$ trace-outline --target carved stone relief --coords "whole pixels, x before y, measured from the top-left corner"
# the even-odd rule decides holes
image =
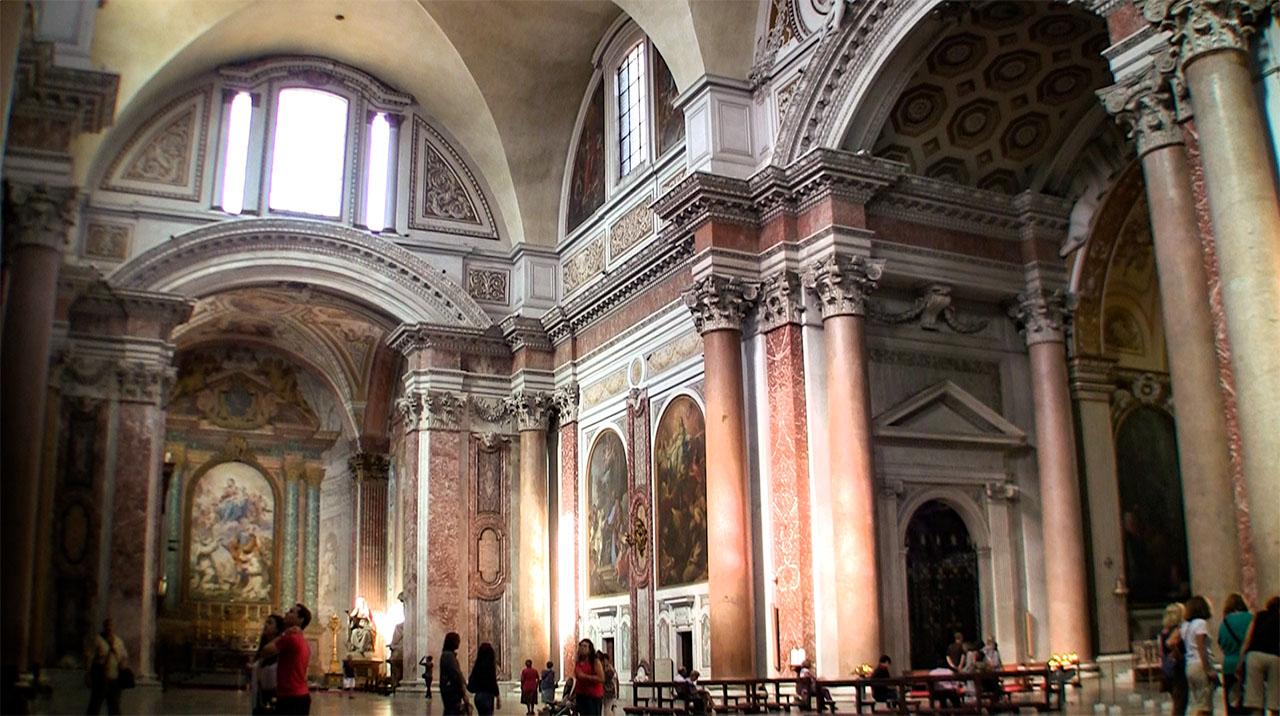
[[[202,197],[209,119],[212,103],[212,85],[207,85],[179,97],[156,113],[136,131],[113,160],[104,176],[101,188],[110,191],[189,201],[200,201]]]

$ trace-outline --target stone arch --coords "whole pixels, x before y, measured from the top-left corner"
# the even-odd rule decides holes
[[[442,326],[483,330],[492,326],[492,321],[461,286],[417,256],[388,241],[349,227],[321,221],[271,218],[226,221],[192,230],[134,257],[109,278],[113,286],[197,297],[227,289],[287,281],[308,283],[352,298],[404,323],[429,323]]]
[[[897,546],[902,547],[905,543],[909,523],[921,506],[930,501],[940,502],[955,511],[964,522],[978,552],[991,549],[990,535],[985,514],[979,505],[962,490],[948,487],[934,487],[914,494],[904,502],[899,512],[900,518],[897,528]]]

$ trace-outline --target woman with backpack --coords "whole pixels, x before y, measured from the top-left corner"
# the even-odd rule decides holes
[[[1182,647],[1180,628],[1183,621],[1184,609],[1182,603],[1172,603],[1165,608],[1162,624],[1162,630],[1158,636],[1158,646],[1161,659],[1162,677],[1161,689],[1172,696],[1171,716],[1184,716],[1187,706],[1188,688],[1185,670],[1185,653]]]

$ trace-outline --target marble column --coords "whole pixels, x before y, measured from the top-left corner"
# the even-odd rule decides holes
[[[756,676],[755,625],[749,483],[746,458],[741,331],[742,322],[758,295],[758,284],[714,275],[697,280],[693,288],[683,294],[684,303],[691,310],[696,329],[703,336],[706,389],[706,452],[708,533],[708,560],[711,633],[711,675],[716,678],[742,678]]]
[[[1029,352],[1035,422],[1049,625],[1048,651],[1052,653],[1069,652],[1092,656],[1087,592],[1088,588],[1080,494],[1077,471],[1073,421],[1067,378],[1064,326],[1073,302],[1061,294],[1046,295],[1038,291],[1020,294],[1011,312],[1024,334]]]
[[[1265,127],[1252,82],[1248,49],[1254,23],[1266,17],[1267,2],[1243,0],[1191,3],[1168,0],[1144,0],[1144,16],[1172,34],[1171,40],[1190,97],[1198,133],[1220,273],[1236,387],[1251,517],[1254,555],[1259,568],[1259,594],[1270,594],[1280,589],[1280,570],[1264,566],[1280,564],[1280,512],[1268,508],[1280,503],[1280,480],[1275,479],[1275,466],[1280,463],[1280,414],[1280,321],[1275,318],[1280,299],[1280,205],[1272,175]]]
[[[574,383],[556,391],[555,400],[559,418],[560,482],[556,541],[557,567],[557,601],[559,613],[555,615],[557,641],[559,645],[562,672],[566,665],[572,665],[578,637],[578,618],[581,611],[581,576],[579,572],[578,513],[579,500],[578,481],[578,426],[579,394],[578,385]]]
[[[875,522],[876,511],[872,451],[869,384],[865,330],[867,299],[883,272],[884,261],[854,256],[832,255],[816,261],[806,268],[805,285],[814,293],[823,316],[826,356],[830,493],[836,562],[837,618],[839,633],[840,674],[850,674],[857,665],[877,663],[882,644]],[[848,595],[860,595],[859,599],[848,599]]]
[[[324,476],[324,468],[317,465],[308,465],[305,469],[306,495],[306,513],[303,555],[303,602],[314,610],[318,608],[318,551],[320,531],[320,491]]]
[[[471,653],[470,631],[467,627],[470,565],[466,541],[469,536],[468,490],[464,475],[467,469],[467,448],[460,431],[467,399],[451,392],[431,390],[422,394],[424,432],[420,432],[420,455],[425,452],[427,463],[419,465],[419,505],[425,504],[427,513],[425,521],[419,520],[421,534],[417,567],[420,575],[425,575],[425,594],[419,594],[420,608],[425,608],[427,652],[438,655],[445,633],[457,631],[463,639],[459,654]]]
[[[279,594],[279,601],[283,608],[291,607],[299,598],[297,586],[298,529],[299,483],[302,477],[298,470],[286,467],[285,471],[283,517],[283,532],[280,572],[281,578]]]
[[[1124,654],[1130,650],[1124,544],[1111,411],[1111,397],[1114,386],[1110,373],[1115,364],[1114,360],[1097,357],[1076,356],[1070,362],[1071,393],[1076,402],[1081,443],[1082,471],[1087,488],[1094,613],[1098,654]]]
[[[515,416],[520,438],[518,508],[519,551],[517,563],[519,640],[518,647],[521,657],[512,663],[531,658],[537,664],[544,664],[551,654],[549,545],[547,504],[548,483],[546,436],[553,399],[546,393],[521,391],[507,400],[507,406]]]
[[[67,234],[74,222],[75,189],[9,183],[4,231],[6,278],[2,340],[4,347],[0,377],[0,424],[4,424],[0,460],[0,473],[4,474],[5,494],[1,506],[4,549],[0,551],[3,575],[3,610],[0,660],[6,668],[25,669],[29,632],[32,592],[41,440],[58,275]]]
[[[757,314],[759,329],[764,336],[768,421],[768,463],[769,485],[767,491],[773,533],[771,537],[774,564],[773,599],[777,619],[773,669],[781,675],[789,673],[789,656],[793,649],[802,648],[809,655],[816,654],[810,481],[808,451],[808,428],[802,329],[802,291],[799,276],[792,271],[783,271],[768,278],[763,284]],[[771,642],[775,632],[769,629]]]
[[[356,596],[365,598],[371,611],[381,612],[387,609],[387,486],[389,471],[389,460],[385,455],[360,451],[348,459],[348,466],[357,485],[357,500],[354,517],[357,528],[357,543]]]
[[[1176,122],[1173,96],[1164,75],[1155,65],[1102,93],[1106,107],[1126,126],[1137,143],[1146,186],[1172,384],[1177,407],[1176,431],[1184,504],[1195,508],[1186,512],[1187,542],[1193,591],[1221,596],[1241,589],[1241,547],[1237,538],[1229,444],[1210,308],[1208,281],[1204,266],[1182,129]]]
[[[420,529],[422,515],[420,511],[420,485],[425,484],[424,463],[421,436],[423,429],[423,408],[420,393],[407,390],[406,395],[397,399],[396,408],[401,415],[406,433],[402,446],[402,470],[398,476],[398,492],[396,499],[400,500],[402,520],[403,552],[401,581],[404,597],[405,617],[402,634],[405,664],[417,665],[423,656],[439,652],[439,644],[429,645],[426,638],[425,575],[421,565],[425,550],[418,537],[426,532]],[[421,688],[421,681],[405,679],[401,688],[413,693]],[[420,570],[424,578],[421,583],[424,588],[420,588],[419,576]]]

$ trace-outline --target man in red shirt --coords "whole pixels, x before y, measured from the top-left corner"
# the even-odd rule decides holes
[[[298,603],[285,614],[283,620],[286,628],[283,633],[263,648],[262,657],[278,656],[276,693],[278,713],[307,715],[310,708],[310,697],[306,674],[310,658],[310,648],[302,633],[311,620],[311,613],[305,605]]]

